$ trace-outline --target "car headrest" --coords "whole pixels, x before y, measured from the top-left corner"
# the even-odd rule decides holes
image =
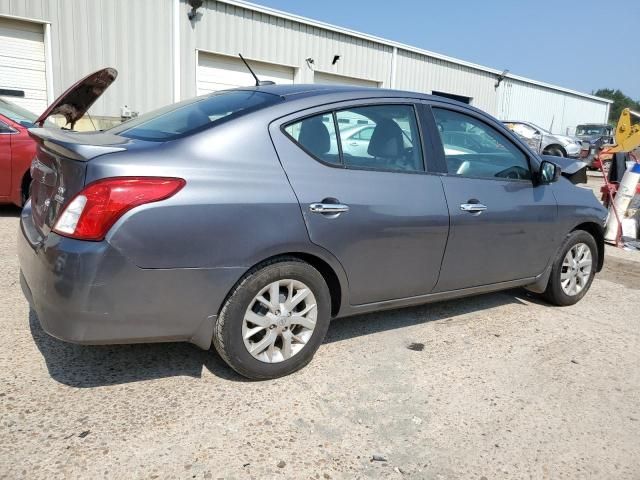
[[[404,144],[403,139],[403,134],[401,129],[395,121],[388,119],[382,119],[377,124],[373,132],[367,151],[370,156],[381,158],[393,158],[401,156]]]
[[[322,121],[321,117],[312,117],[302,121],[301,124],[298,142],[312,153],[319,156],[328,153],[331,147],[330,135],[326,126]]]

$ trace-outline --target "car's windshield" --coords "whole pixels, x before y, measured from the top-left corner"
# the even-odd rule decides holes
[[[278,96],[257,91],[239,90],[222,92],[192,99],[179,103],[170,105],[133,119],[109,130],[108,132],[131,138],[153,141],[164,141],[171,140],[200,131],[218,122],[237,117],[246,113],[260,109],[282,100]]]
[[[576,135],[601,135],[605,134],[606,127],[602,126],[590,125],[581,125],[576,128]]]
[[[531,123],[530,125],[537,129],[538,130],[546,134],[550,134],[552,133],[548,130],[535,124]]]
[[[35,122],[39,116],[17,105],[0,98],[0,114],[21,125],[28,128],[35,126]]]

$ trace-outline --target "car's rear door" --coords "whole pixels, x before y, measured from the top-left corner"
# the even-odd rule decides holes
[[[476,111],[452,104],[431,102],[432,117],[442,142],[439,152],[444,174],[442,179],[450,213],[451,225],[449,238],[436,291],[446,291],[528,278],[541,274],[547,265],[557,243],[556,233],[557,205],[550,185],[535,185],[533,169],[538,168],[533,154],[522,145],[512,139],[504,127],[491,118]]]
[[[422,142],[414,102],[395,98],[356,101],[315,108],[289,116],[272,123],[270,131],[281,162],[299,201],[311,241],[331,252],[342,264],[348,277],[351,304],[356,305],[421,295],[432,291],[437,281],[448,232],[449,220],[440,177],[425,171],[423,154],[432,155],[432,145]],[[363,156],[343,152],[344,147],[332,140],[357,125],[366,123],[375,127]],[[404,137],[409,137],[409,147],[405,146]]]

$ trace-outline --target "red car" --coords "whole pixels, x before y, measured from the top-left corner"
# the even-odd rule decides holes
[[[28,134],[27,129],[33,126],[38,116],[12,103],[0,98],[0,204],[7,203],[12,203],[18,206],[22,206],[28,197],[31,179],[30,174],[30,166],[35,154],[36,143]]]

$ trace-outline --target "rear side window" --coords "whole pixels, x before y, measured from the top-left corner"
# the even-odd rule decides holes
[[[409,105],[376,105],[349,109],[336,112],[343,155],[344,166],[358,168],[369,168],[379,170],[404,171],[424,171],[422,154],[414,108]]]
[[[320,160],[327,163],[339,165],[340,161],[335,128],[332,113],[327,113],[309,117],[285,127],[286,133],[308,153]]]
[[[285,126],[286,133],[308,153],[324,162],[337,165],[342,163],[348,168],[414,172],[424,170],[421,145],[414,108],[410,105],[378,105],[374,106],[358,107],[320,114]]]
[[[471,116],[444,109],[432,108],[443,145],[448,173],[462,176],[480,178],[495,178],[519,180],[530,180],[531,176],[527,156],[509,140],[499,132],[483,122]]]
[[[246,114],[274,104],[281,101],[280,97],[257,91],[236,90],[217,93],[204,97],[200,97],[168,106],[133,119],[109,130],[110,133],[130,138],[152,141],[166,141],[176,139],[206,129],[214,124]]]

